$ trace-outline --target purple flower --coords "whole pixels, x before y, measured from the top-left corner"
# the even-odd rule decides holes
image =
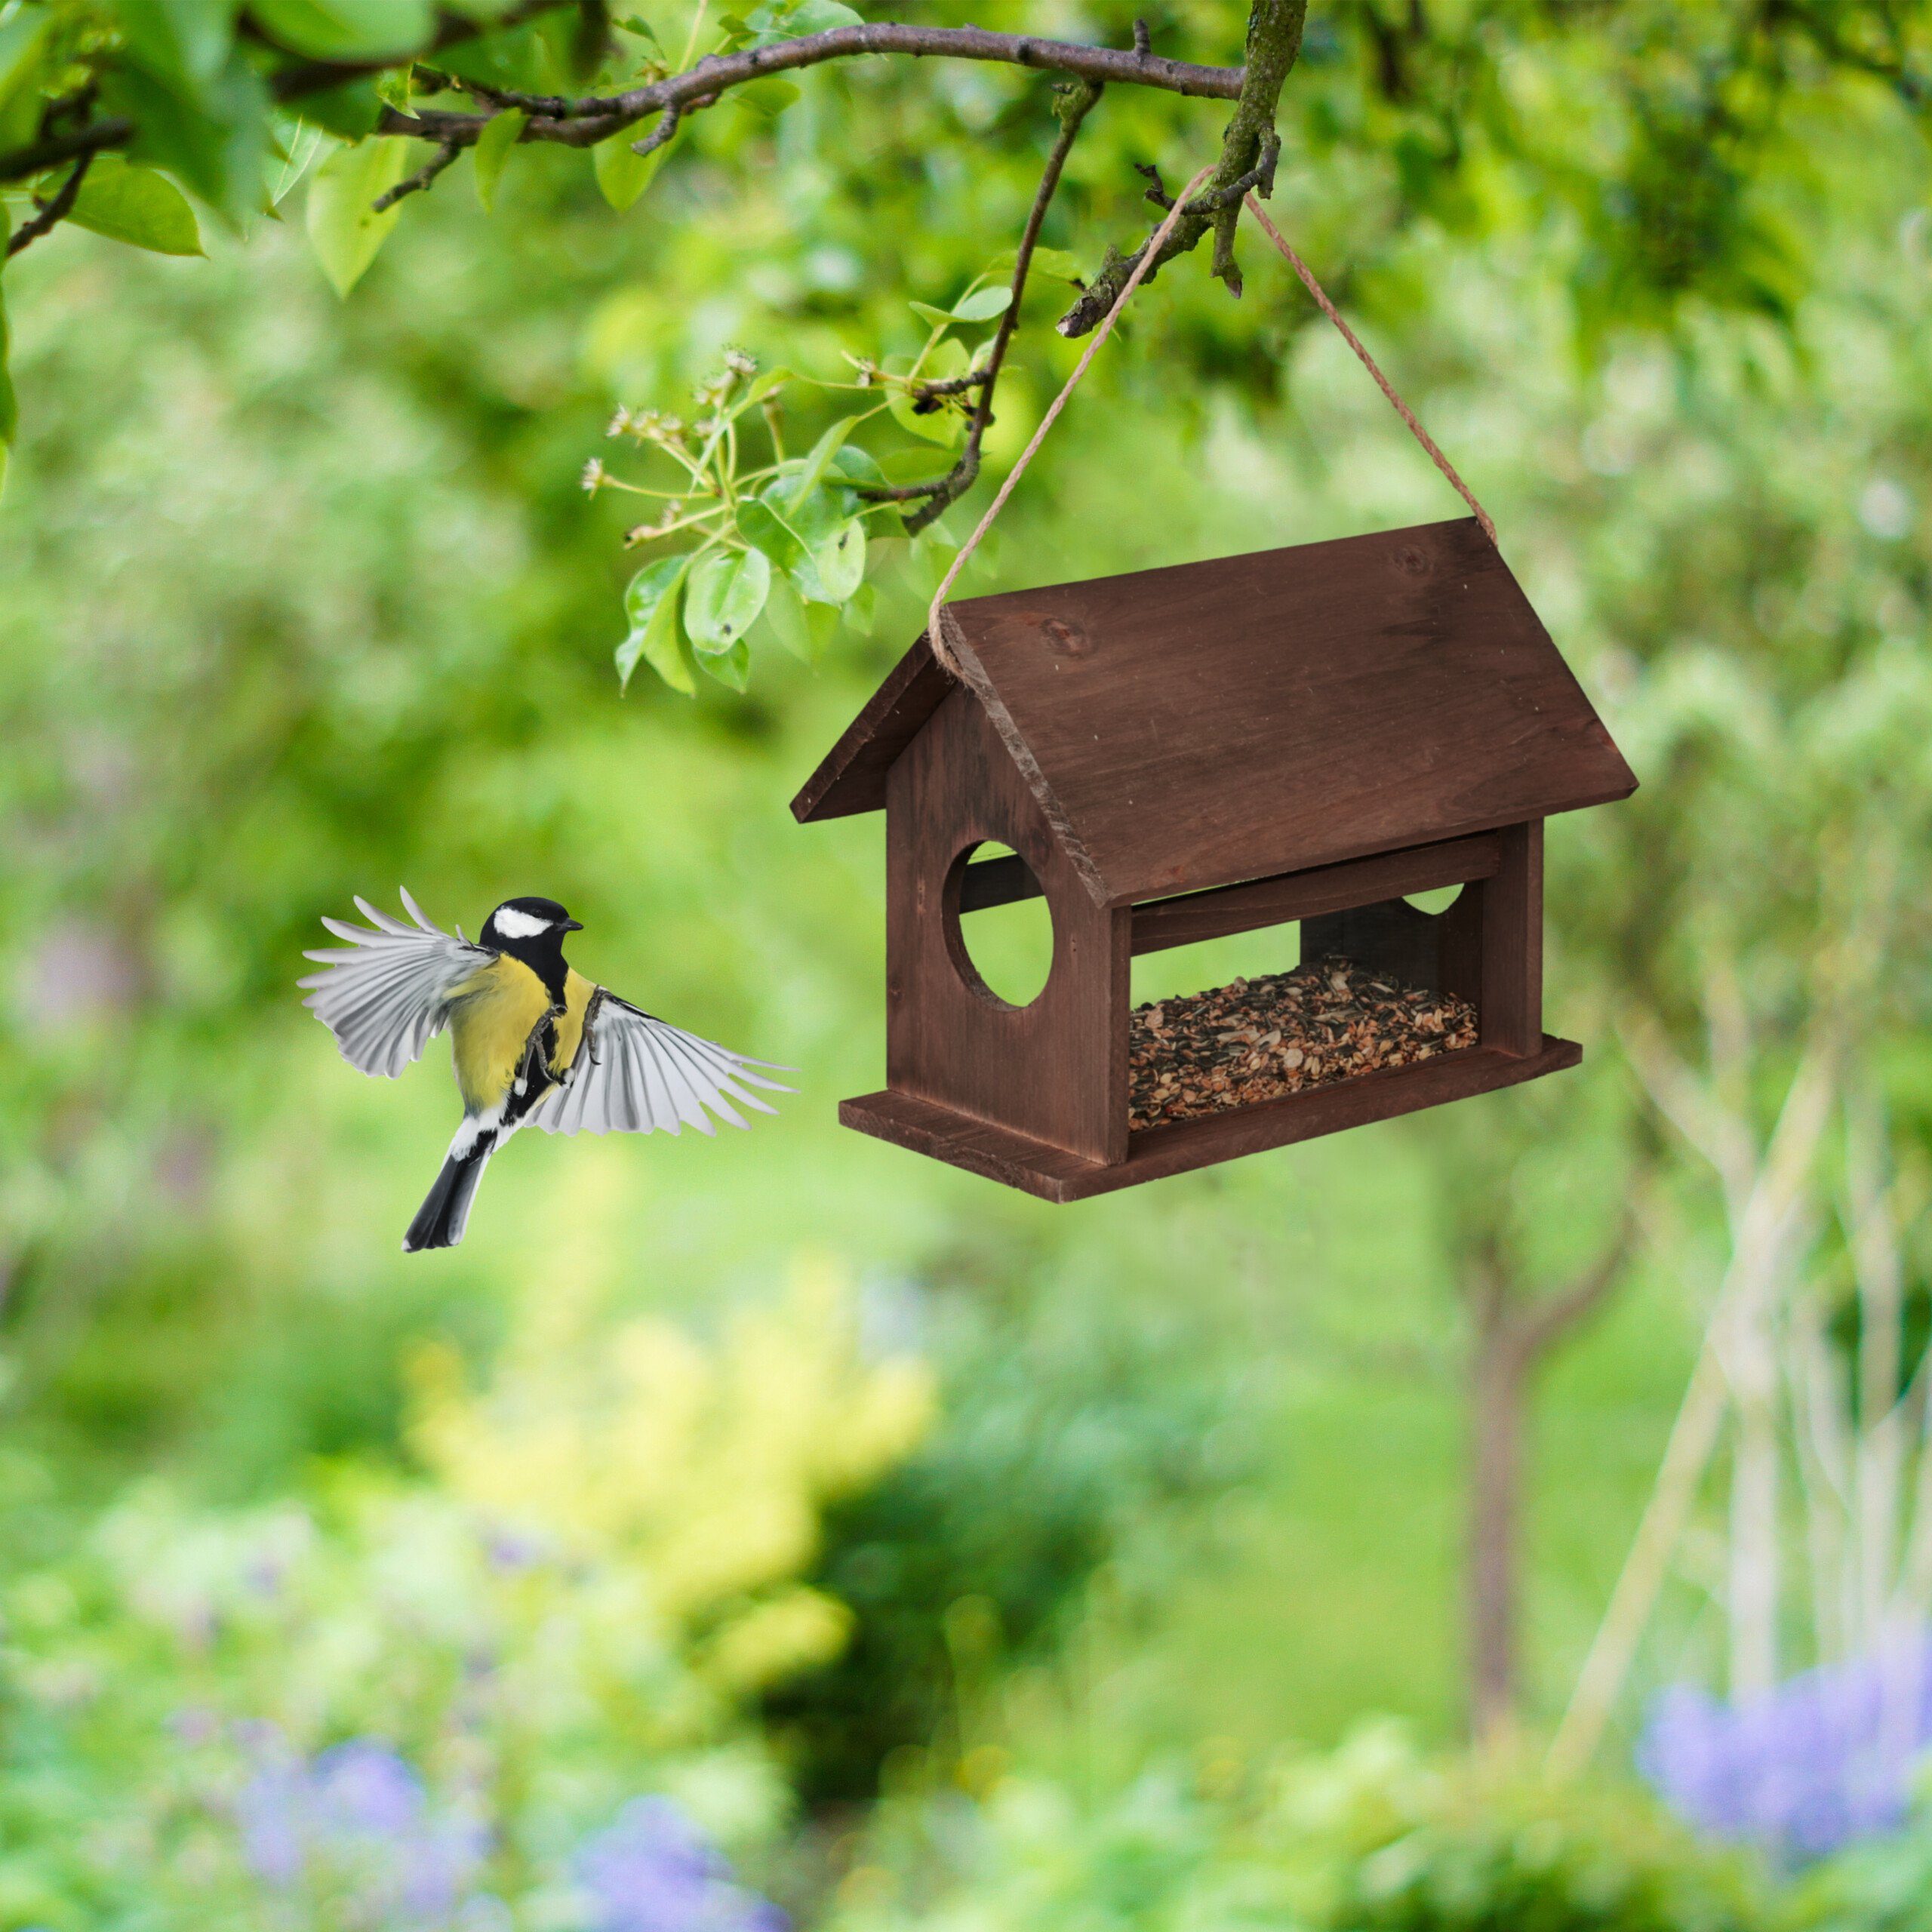
[[[391,1746],[363,1738],[333,1747],[305,1764],[270,1726],[249,1737],[258,1765],[236,1805],[244,1857],[258,1878],[281,1890],[317,1882],[354,1897],[359,1924],[398,1927],[442,1924],[473,1900],[469,1891],[488,1853],[487,1835],[478,1824],[432,1810],[420,1776]]]
[[[420,1777],[393,1749],[370,1739],[358,1739],[325,1750],[315,1759],[308,1780],[315,1811],[328,1829],[394,1838],[405,1835],[416,1825],[424,1808],[424,1791]]]
[[[671,1800],[648,1795],[628,1803],[612,1825],[584,1841],[576,1860],[576,1878],[589,1909],[586,1932],[784,1932],[787,1921],[775,1906],[732,1881],[729,1866],[710,1839]]]
[[[1638,1749],[1638,1768],[1681,1814],[1718,1838],[1758,1843],[1797,1861],[1821,1857],[1850,1841],[1897,1829],[1907,1814],[1914,1764],[1932,1741],[1932,1642],[1923,1638],[1878,1655],[1819,1668],[1793,1678],[1768,1694],[1729,1708],[1696,1690],[1679,1686],[1655,1704]]]

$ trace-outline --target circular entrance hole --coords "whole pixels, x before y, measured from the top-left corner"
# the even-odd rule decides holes
[[[949,947],[961,976],[975,992],[1003,1007],[1020,1008],[1031,1004],[1044,989],[1054,960],[1054,936],[1051,912],[1031,866],[1008,845],[986,841],[968,849],[954,863],[946,897]]]
[[[1459,884],[1405,896],[1406,903],[1417,910],[1429,915],[1438,915],[1445,910],[1460,897],[1463,887]]]

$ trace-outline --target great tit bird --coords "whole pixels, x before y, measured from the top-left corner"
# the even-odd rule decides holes
[[[518,1128],[533,1122],[549,1133],[716,1131],[705,1109],[741,1129],[747,1125],[731,1103],[774,1112],[747,1088],[791,1091],[752,1069],[772,1066],[736,1054],[657,1019],[580,976],[563,959],[564,937],[583,928],[554,900],[515,897],[496,907],[474,943],[435,927],[405,889],[400,895],[413,927],[355,899],[369,928],[325,917],[321,923],[349,945],[304,954],[326,968],[298,982],[349,1063],[367,1074],[396,1077],[447,1025],[465,1114],[438,1177],[403,1238],[405,1253],[460,1243],[477,1186],[491,1155]]]

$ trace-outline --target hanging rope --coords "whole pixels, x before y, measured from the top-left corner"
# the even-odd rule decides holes
[[[939,664],[957,678],[960,666],[941,632],[940,614],[949,592],[968,560],[1001,512],[1126,304],[1146,276],[1192,197],[1212,171],[1211,165],[1200,171],[1175,200],[1106,316],[978,524],[949,567],[931,601],[927,630],[930,648]],[[1306,265],[1272,223],[1251,192],[1245,206],[1304,284],[1314,300],[1372,376],[1389,403],[1448,482],[1466,501],[1493,546],[1497,542],[1495,528],[1490,517],[1335,307]]]
[[[1331,321],[1376,381],[1384,395],[1444,476],[1465,500],[1494,546],[1497,542],[1495,526],[1473,494],[1387,379],[1375,361],[1334,306],[1311,271],[1268,217],[1252,192],[1246,197],[1246,208],[1297,273],[1321,311]]]
[[[1201,169],[1175,201],[1068,378],[979,523],[950,565],[935,592],[928,612],[928,635],[932,653],[941,666],[956,678],[960,675],[958,664],[941,632],[940,615],[949,591],[1003,507],[1097,352],[1109,336],[1120,312],[1159,257],[1160,250],[1185,211],[1186,205],[1213,171],[1211,165]]]

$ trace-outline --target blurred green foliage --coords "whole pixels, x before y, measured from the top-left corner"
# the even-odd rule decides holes
[[[1254,1766],[1212,1758],[1193,1771],[1152,1772],[1109,1801],[1086,1805],[1062,1789],[1015,1778],[978,1804],[914,1812],[897,1835],[890,1818],[878,1841],[888,1860],[852,1873],[833,1924],[848,1932],[916,1924],[942,1932],[1044,1932],[1048,1927],[1100,1932],[1207,1932],[1207,1927],[1268,1927],[1293,1932],[1752,1932],[1770,1923],[1761,1882],[1744,1863],[1702,1848],[1634,1791],[1552,1792],[1502,1767],[1433,1762],[1398,1727],[1382,1725],[1358,1730],[1331,1755],[1294,1756]]]

